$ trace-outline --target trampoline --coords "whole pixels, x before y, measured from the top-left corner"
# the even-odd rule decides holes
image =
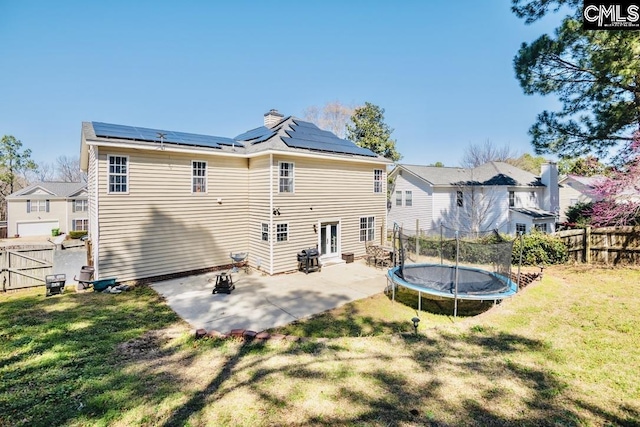
[[[456,267],[452,266],[436,264],[415,264],[413,265],[405,265],[401,273],[401,267],[394,267],[388,271],[388,277],[393,283],[415,291],[425,293],[437,298],[456,298]],[[517,291],[517,284],[507,277],[491,272],[480,269],[461,266],[457,266],[457,272],[458,276],[457,299],[466,300],[500,300],[514,295]]]
[[[493,301],[497,302],[515,295],[519,289],[517,283],[511,279],[511,264],[514,241],[504,239],[497,231],[481,236],[476,234],[473,238],[461,238],[458,232],[454,232],[454,237],[445,238],[442,227],[439,236],[407,235],[396,224],[393,235],[394,248],[396,255],[396,265],[387,272],[387,278],[395,300],[396,288],[400,286],[418,292],[419,306],[423,293],[428,298],[437,300],[448,299],[455,299],[454,316],[457,316],[457,300]],[[420,262],[426,260],[431,262]]]

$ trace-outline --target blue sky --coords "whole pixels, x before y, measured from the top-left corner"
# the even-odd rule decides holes
[[[392,128],[403,163],[426,164],[441,161],[447,166],[459,166],[465,147],[488,139],[500,146],[507,144],[520,153],[533,152],[527,132],[539,111],[557,107],[556,99],[525,96],[515,79],[512,61],[521,43],[553,30],[561,16],[551,17],[528,27],[510,12],[510,0],[426,1],[389,2],[371,1],[71,1],[44,1],[0,0],[0,135],[10,134],[21,140],[37,162],[54,160],[58,155],[79,156],[81,121],[97,121],[231,137],[262,124],[263,114],[273,107],[286,115],[302,116],[306,107],[336,100],[348,105],[371,102],[385,108],[385,120]]]

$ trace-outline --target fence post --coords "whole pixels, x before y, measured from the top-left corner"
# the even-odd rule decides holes
[[[592,227],[588,226],[584,229],[584,240],[583,244],[584,250],[584,259],[585,263],[590,264],[591,262],[591,228]]]
[[[420,231],[419,224],[419,219],[416,219],[416,229],[415,248],[415,252],[417,257],[419,254],[419,244],[420,234],[419,229]]]

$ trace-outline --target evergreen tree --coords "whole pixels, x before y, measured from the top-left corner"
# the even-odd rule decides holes
[[[401,156],[396,149],[396,141],[391,138],[392,129],[384,122],[384,109],[371,103],[366,102],[364,106],[356,108],[351,118],[351,123],[347,124],[347,139],[351,140],[361,147],[366,148],[384,157],[393,161],[399,161]]]

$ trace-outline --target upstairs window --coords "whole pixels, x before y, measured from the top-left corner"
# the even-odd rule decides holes
[[[405,206],[410,207],[412,206],[412,191],[405,191]]]
[[[279,193],[294,193],[294,163],[284,162],[279,162]]]
[[[84,212],[88,211],[88,200],[73,200],[73,212]]]
[[[457,191],[456,194],[456,202],[458,207],[463,207],[463,192],[461,191]]]
[[[128,156],[110,156],[108,158],[108,193],[128,193]]]
[[[509,207],[515,207],[515,195],[514,191],[509,191]]]
[[[402,206],[402,191],[396,191],[396,206]]]
[[[50,204],[49,200],[27,200],[27,213],[34,212],[49,212],[49,208]]]
[[[192,161],[192,193],[206,193],[206,183],[207,177],[206,173],[207,167],[207,162],[201,161]]]
[[[375,169],[374,172],[374,193],[382,193],[383,191],[383,173],[384,171],[380,169]]]

